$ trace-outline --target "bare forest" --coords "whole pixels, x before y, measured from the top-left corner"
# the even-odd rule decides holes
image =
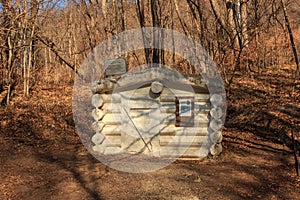
[[[300,2],[295,0],[125,0],[0,0],[0,151],[0,199],[196,199],[300,199],[299,161],[300,147],[300,68],[299,64],[300,46]],[[83,62],[97,46],[107,39],[125,31],[145,27],[156,27],[170,29],[184,34],[198,43],[204,48],[216,64],[224,82],[227,98],[227,116],[223,131],[223,152],[218,156],[211,156],[202,160],[184,161],[180,160],[159,171],[145,174],[129,174],[110,169],[91,156],[85,149],[75,131],[72,110],[72,90],[75,79]],[[142,64],[160,63],[184,73],[199,75],[197,68],[173,52],[146,48],[142,50],[131,51],[119,56],[125,58],[129,71]]]

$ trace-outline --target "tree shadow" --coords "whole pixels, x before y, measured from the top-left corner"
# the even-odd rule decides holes
[[[290,134],[291,130],[300,131],[300,122],[299,118],[300,114],[298,106],[290,104],[285,104],[282,106],[281,97],[277,95],[266,93],[259,90],[253,89],[239,85],[239,87],[232,90],[234,98],[238,97],[240,99],[230,100],[233,101],[228,104],[227,117],[227,122],[225,123],[225,127],[244,132],[248,132],[261,138],[261,140],[270,141],[276,144],[284,144],[291,150],[293,150],[293,142]],[[296,145],[298,146],[298,150],[300,150],[300,142],[296,140]],[[280,116],[284,114],[284,117]]]
[[[63,105],[54,105],[50,108],[44,105],[38,105],[34,107],[31,105],[20,105],[14,107],[10,107],[3,109],[0,115],[1,128],[0,132],[0,136],[4,138],[8,147],[7,160],[11,159],[10,154],[14,155],[23,154],[19,149],[24,149],[24,155],[29,156],[43,165],[50,166],[45,168],[37,167],[40,172],[44,176],[43,180],[36,179],[42,183],[34,183],[38,185],[45,184],[44,186],[32,187],[24,194],[18,195],[35,195],[38,190],[55,192],[55,187],[61,184],[61,179],[65,177],[70,177],[63,174],[60,178],[51,177],[52,172],[48,175],[46,171],[53,168],[58,171],[69,172],[77,185],[92,199],[103,199],[96,185],[93,185],[93,180],[99,180],[106,172],[106,168],[90,155],[82,156],[78,155],[78,148],[83,148],[78,138],[74,141],[68,141],[68,137],[75,134],[74,125],[70,117],[70,112],[65,112],[67,108]],[[89,173],[86,177],[79,169],[82,164],[87,168],[86,172],[90,169],[98,171],[94,174]],[[15,173],[23,173],[29,176],[35,176],[35,173],[24,170]],[[57,173],[58,176],[62,173]],[[65,149],[72,147],[72,149]],[[60,147],[58,150],[57,145]],[[29,151],[32,155],[28,154]],[[31,165],[29,167],[35,167]]]
[[[51,151],[40,153],[36,154],[37,159],[50,164],[55,165],[59,168],[70,172],[75,180],[91,199],[99,200],[103,199],[98,189],[96,184],[101,177],[107,172],[107,168],[104,166],[99,166],[99,162],[91,156],[87,155],[86,158],[81,158],[73,152],[69,152],[68,154],[64,155],[59,155]],[[84,165],[89,175],[85,176],[85,172],[81,172],[78,165]],[[99,167],[100,172],[92,174],[88,172],[88,170],[94,171],[95,167]]]

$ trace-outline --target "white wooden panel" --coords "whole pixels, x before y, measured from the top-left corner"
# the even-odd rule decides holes
[[[119,113],[121,112],[121,108],[122,108],[121,104],[115,103],[106,103],[100,108],[106,113],[110,113],[114,112],[115,113]]]
[[[116,135],[121,136],[122,131],[121,130],[118,125],[105,125],[102,131],[100,132],[104,135]]]
[[[207,127],[176,127],[173,125],[171,126],[166,126],[162,131],[161,129],[160,135],[180,135],[199,136],[206,136],[208,134]]]
[[[106,125],[118,125],[120,124],[125,120],[123,116],[119,113],[108,113],[103,117],[102,122],[103,123]]]
[[[112,94],[114,95],[110,94],[101,94],[102,100],[103,98],[104,103],[113,103],[111,102],[115,103],[119,103],[121,102],[121,98],[119,94]]]
[[[117,146],[121,146],[121,137],[119,136],[106,136],[104,141],[103,141],[101,145],[106,147]]]
[[[160,145],[163,146],[167,146],[165,145],[171,146],[184,147],[191,146],[195,146],[200,147],[202,142],[207,140],[207,136],[188,136],[180,135],[182,136],[175,135],[177,136],[160,136]]]
[[[129,152],[148,152],[152,152],[159,148],[159,141],[157,137],[150,138],[144,137],[143,138],[145,142],[144,144],[143,140],[139,137],[136,137],[124,134],[123,136],[122,134],[122,149],[123,149]],[[147,146],[145,144],[146,142]],[[147,147],[148,145],[149,149]],[[149,150],[150,148],[150,151]]]

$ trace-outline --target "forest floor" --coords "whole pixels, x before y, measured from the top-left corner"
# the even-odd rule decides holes
[[[288,68],[264,69],[262,75],[252,74],[236,77],[229,94],[227,120],[224,130],[223,152],[220,156],[199,161],[177,161],[165,168],[155,172],[143,174],[131,174],[110,169],[91,156],[85,149],[75,131],[72,113],[72,86],[53,86],[47,85],[34,87],[30,98],[25,98],[20,94],[16,94],[10,106],[0,108],[0,199],[128,199],[275,199],[300,199],[300,177],[296,176],[294,164],[293,147],[291,136],[291,129],[295,130],[298,148],[300,139],[300,81],[297,81],[294,93],[289,97],[293,80],[292,70]]]

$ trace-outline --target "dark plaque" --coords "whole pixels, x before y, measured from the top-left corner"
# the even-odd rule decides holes
[[[176,127],[190,127],[194,126],[194,97],[176,97]]]
[[[126,73],[127,69],[126,68],[126,63],[125,59],[121,58],[116,58],[118,59],[109,59],[105,60],[105,75],[107,76],[120,75]]]

